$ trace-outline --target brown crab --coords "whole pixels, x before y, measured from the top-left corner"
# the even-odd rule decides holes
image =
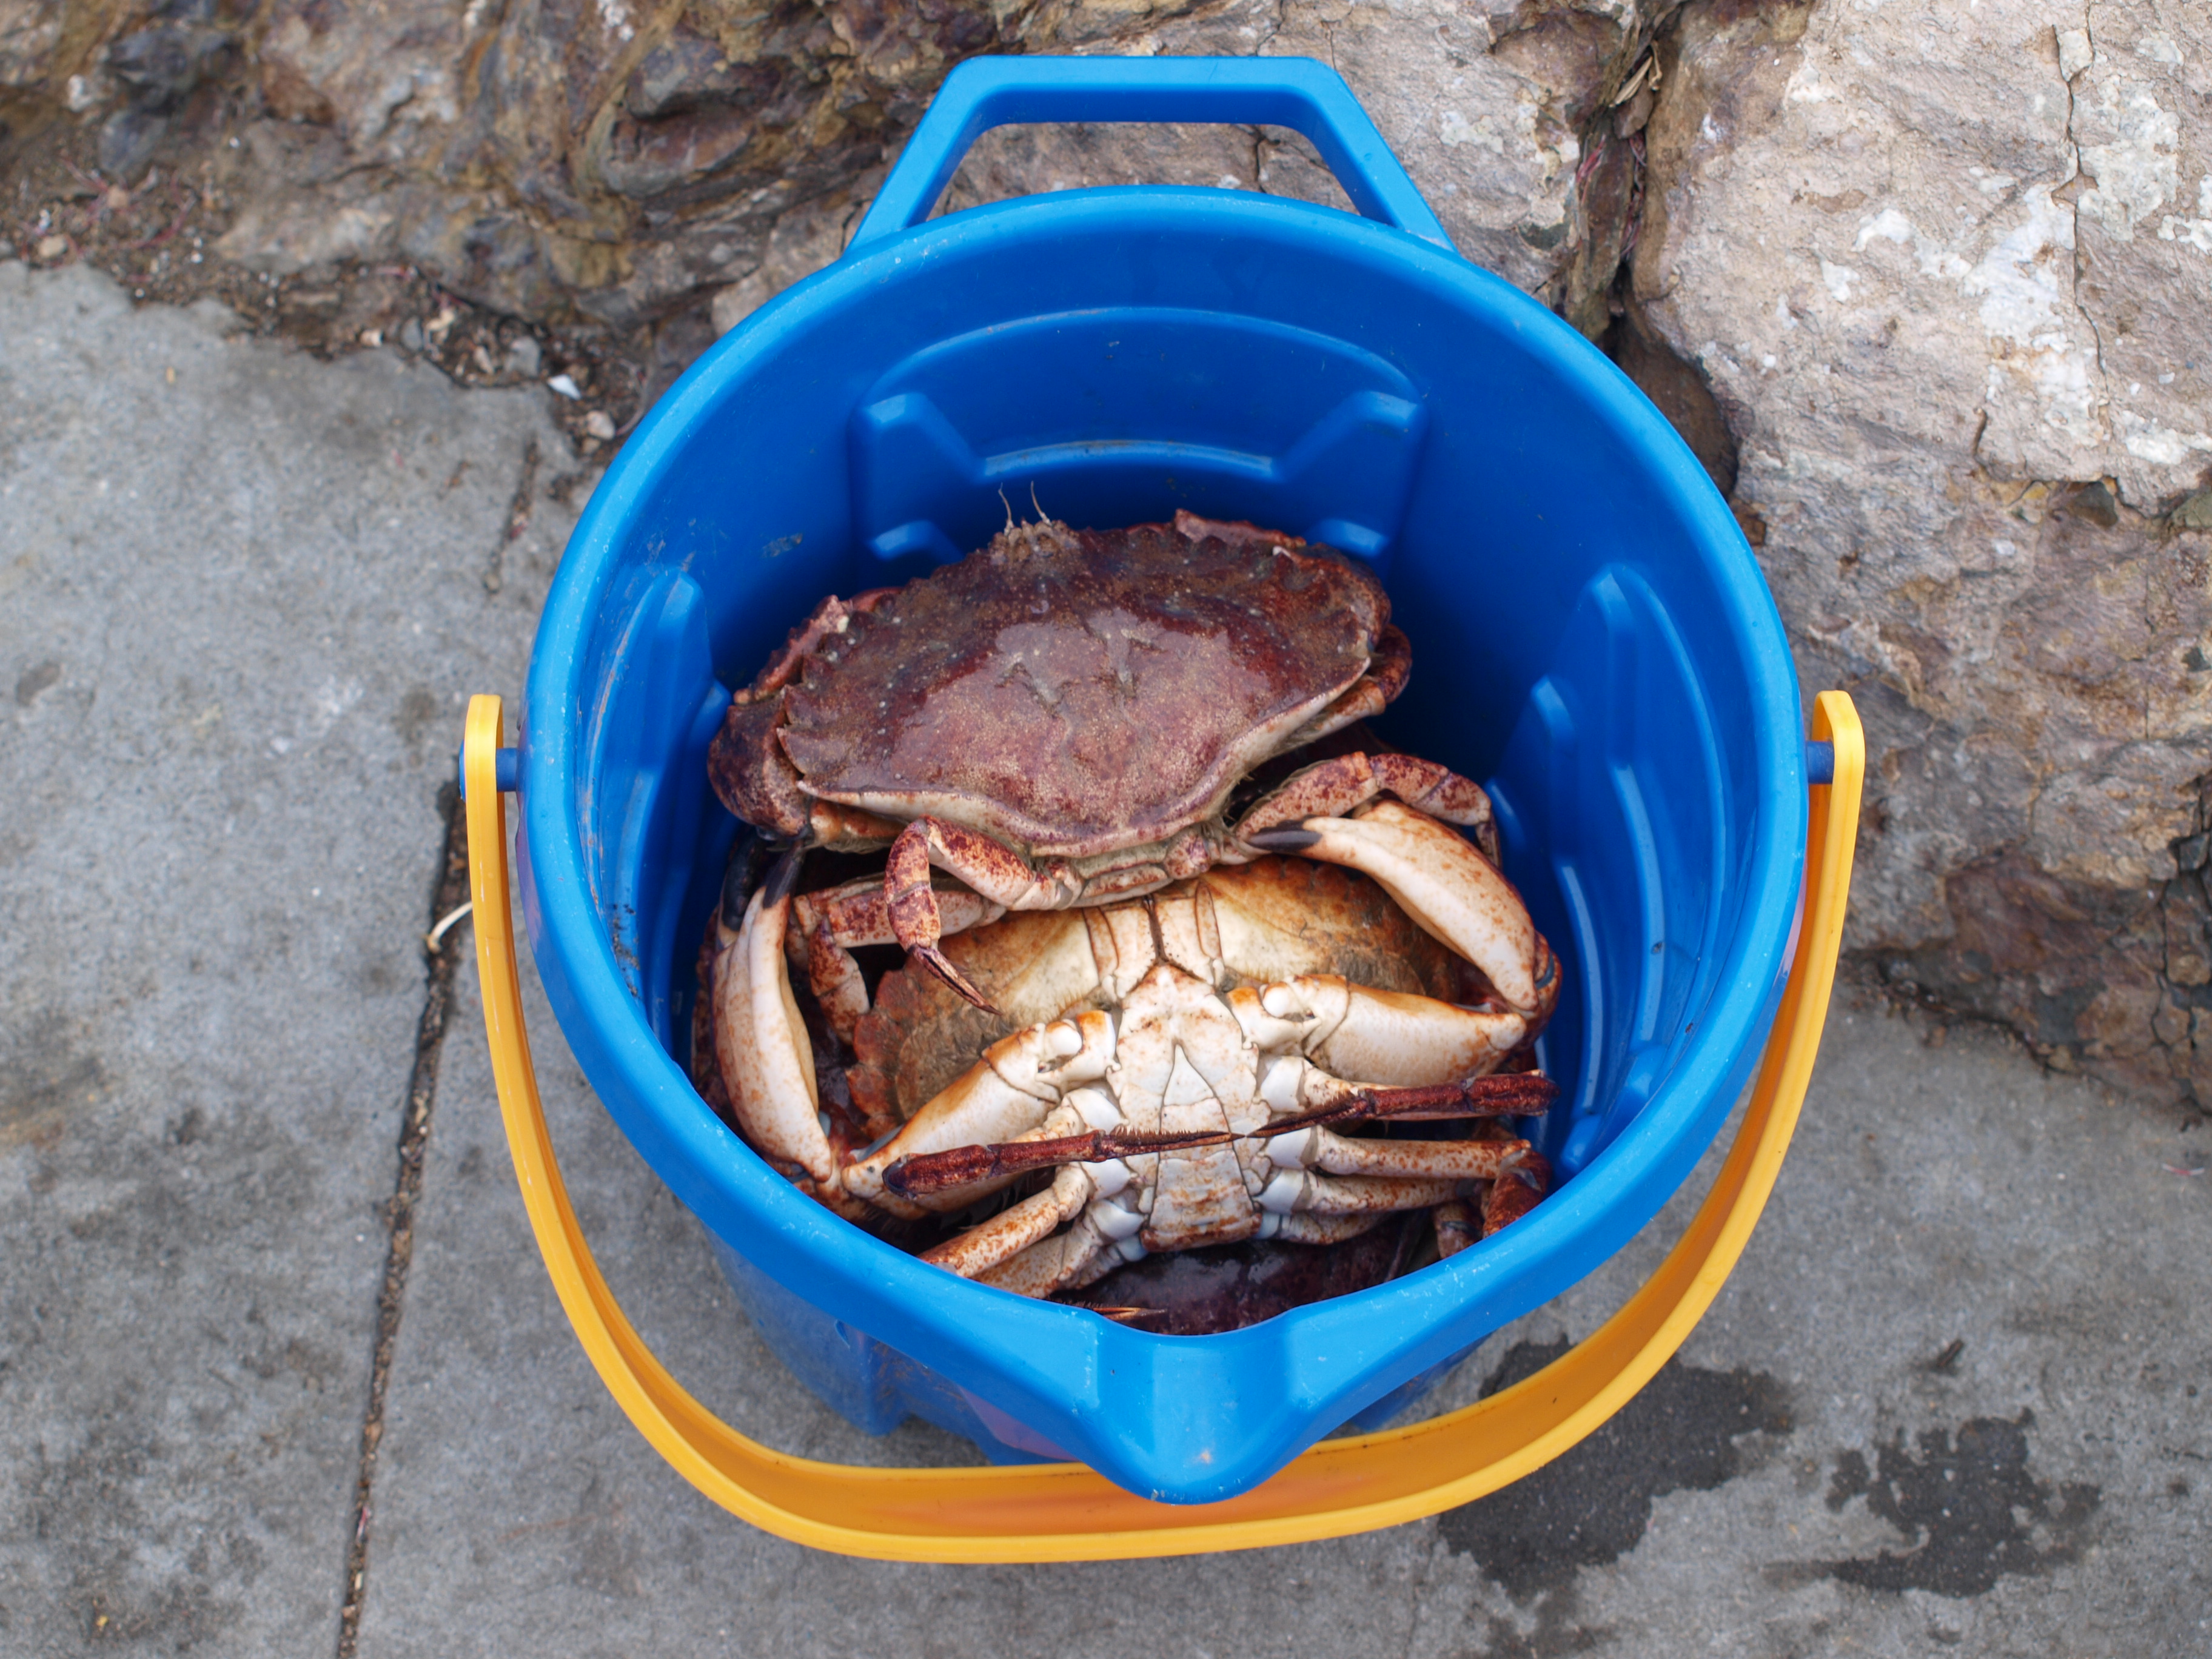
[[[1231,793],[1258,765],[1379,712],[1406,684],[1411,653],[1378,581],[1351,561],[1283,533],[1181,514],[1173,523],[1103,532],[1012,522],[982,551],[902,587],[825,600],[733,702],[710,751],[710,775],[724,805],[762,833],[799,844],[849,850],[890,847],[879,895],[846,895],[817,904],[817,984],[842,979],[840,1020],[857,1018],[858,972],[830,960],[855,938],[882,930],[979,1006],[985,999],[943,951],[947,899],[929,877],[934,865],[967,891],[957,926],[1000,913],[1109,903],[1270,851],[1310,851],[1316,819],[1334,823],[1382,793],[1473,831],[1493,860],[1497,851],[1489,801],[1479,786],[1434,763],[1396,753],[1343,753],[1298,770],[1228,825]],[[1516,1006],[1532,1012],[1552,970],[1547,952],[1492,979]]]
[[[738,1123],[755,1146],[848,1217],[949,1218],[1036,1170],[1054,1170],[1050,1185],[923,1254],[950,1270],[1030,1296],[1078,1288],[1147,1253],[1267,1237],[1322,1244],[1357,1237],[1391,1213],[1441,1206],[1439,1246],[1448,1254],[1472,1224],[1462,1201],[1481,1192],[1496,1225],[1542,1175],[1541,1158],[1512,1136],[1424,1141],[1365,1139],[1340,1132],[1358,1124],[1540,1113],[1556,1091],[1540,1075],[1497,1073],[1541,1022],[1483,990],[1498,952],[1487,933],[1437,939],[1393,902],[1386,884],[1298,861],[1269,859],[1182,880],[1152,896],[1060,915],[1013,915],[944,941],[962,980],[988,991],[988,1015],[958,1010],[909,970],[887,976],[877,1006],[856,1023],[851,1103],[879,1139],[857,1152],[831,1135],[810,1040],[787,981],[788,959],[809,949],[794,911],[787,857],[732,924],[726,905],[710,968],[714,1045]],[[1430,860],[1487,862],[1449,829],[1386,800],[1352,823],[1384,824]]]

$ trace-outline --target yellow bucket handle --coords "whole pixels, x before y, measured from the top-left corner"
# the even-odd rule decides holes
[[[1300,1543],[1409,1522],[1482,1497],[1534,1470],[1590,1434],[1644,1385],[1685,1340],[1736,1263],[1777,1178],[1808,1084],[1832,988],[1854,849],[1864,760],[1863,732],[1849,696],[1827,691],[1815,703],[1812,737],[1833,744],[1832,781],[1811,792],[1805,910],[1791,972],[1742,1125],[1711,1190],[1685,1233],[1647,1284],[1588,1339],[1532,1377],[1474,1405],[1414,1425],[1317,1443],[1258,1488],[1227,1501],[1185,1507],[1131,1495],[1081,1464],[913,1469],[849,1467],[788,1455],[747,1438],[712,1415],[678,1385],[632,1328],[595,1266],[556,1167],[523,1027],[509,902],[504,799],[496,781],[503,708],[498,696],[475,696],[468,714],[464,757],[476,942],[493,1069],[523,1199],[560,1301],[604,1382],[641,1432],[677,1470],[715,1503],[764,1530],[817,1548],[874,1559],[940,1562],[1037,1562],[1153,1557]]]

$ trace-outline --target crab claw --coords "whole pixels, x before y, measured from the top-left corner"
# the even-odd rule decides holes
[[[948,1150],[1012,1141],[1041,1127],[1065,1091],[1103,1077],[1114,1055],[1115,1030],[1109,1016],[1094,1010],[1014,1032],[989,1046],[980,1061],[918,1110],[897,1135],[844,1171],[845,1188],[862,1199],[892,1209],[902,1204],[956,1210],[1013,1179],[1018,1168],[981,1165],[964,1171],[967,1182],[928,1179],[941,1165],[923,1160]],[[921,1172],[913,1182],[890,1172],[903,1164]],[[957,1198],[940,1195],[957,1188]]]
[[[1376,881],[1419,926],[1482,970],[1504,1001],[1536,1028],[1547,1018],[1559,994],[1559,965],[1510,882],[1468,842],[1433,818],[1386,799],[1352,818],[1309,817],[1297,825],[1249,833],[1243,839],[1262,850],[1287,853],[1358,869]]]
[[[933,863],[947,870],[988,901],[1008,908],[1057,908],[1038,902],[1046,890],[1026,864],[1007,847],[973,831],[924,817],[908,823],[891,846],[884,880],[885,903],[896,938],[914,958],[963,998],[988,1014],[999,1012],[986,995],[938,948],[943,925],[939,901],[929,879]]]
[[[910,954],[950,988],[974,1006],[986,1013],[995,1014],[998,1011],[987,996],[939,950],[933,945],[914,947]]]
[[[772,1159],[803,1170],[819,1192],[833,1191],[837,1183],[838,1159],[817,1120],[819,1106],[811,1048],[786,975],[782,943],[790,902],[790,870],[781,865],[752,896],[734,933],[725,917],[715,975],[717,1054],[737,1115],[750,1140]]]

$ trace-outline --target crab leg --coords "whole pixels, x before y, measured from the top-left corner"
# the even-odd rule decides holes
[[[1054,1115],[1063,1091],[1103,1076],[1114,1050],[1113,1023],[1108,1015],[1094,1012],[1018,1031],[990,1046],[983,1060],[923,1106],[894,1139],[844,1171],[845,1190],[902,1214],[914,1217],[929,1210],[957,1210],[1013,1179],[1018,1170],[971,1175],[961,1184],[890,1187],[884,1176],[894,1165],[989,1142],[1019,1144],[1018,1138],[1042,1129]],[[1064,1127],[1072,1130],[1081,1120],[1068,1114]]]
[[[1475,829],[1486,853],[1495,859],[1497,852],[1491,801],[1480,786],[1436,763],[1407,754],[1354,752],[1326,759],[1300,769],[1253,805],[1239,822],[1238,837],[1316,817],[1340,817],[1381,794],[1392,794],[1407,805],[1437,819]]]
[[[1016,1204],[986,1222],[924,1252],[921,1259],[964,1277],[973,1278],[1002,1264],[1053,1235],[1058,1228],[1083,1212],[1097,1190],[1089,1175],[1079,1165],[1068,1165],[1059,1172],[1050,1188]]]
[[[1457,1178],[1406,1179],[1355,1175],[1338,1176],[1304,1170],[1284,1170],[1262,1190],[1256,1201],[1264,1211],[1282,1214],[1306,1212],[1327,1216],[1391,1212],[1427,1208],[1461,1197],[1468,1183]]]
[[[1039,872],[1015,851],[987,835],[927,817],[910,821],[892,845],[884,881],[886,904],[896,940],[951,988],[978,1008],[995,1012],[984,996],[937,947],[945,925],[939,898],[928,878],[931,865],[946,871],[991,902],[1015,911],[1065,908],[1080,893],[1080,884],[1060,880],[1060,871]]]
[[[1305,1127],[1273,1139],[1267,1149],[1267,1158],[1287,1175],[1300,1169],[1316,1169],[1331,1175],[1382,1177],[1401,1182],[1410,1180],[1495,1181],[1531,1152],[1525,1140],[1468,1139],[1431,1141],[1348,1139],[1323,1127]],[[1286,1176],[1279,1175],[1270,1182],[1269,1190]]]
[[[1315,1109],[1275,1121],[1242,1136],[1231,1129],[1185,1133],[1140,1131],[1121,1126],[1079,1133],[1035,1133],[1004,1141],[904,1153],[883,1169],[882,1183],[893,1195],[919,1203],[942,1193],[960,1191],[962,1203],[1024,1172],[1055,1165],[1116,1163],[1133,1158],[1193,1152],[1243,1139],[1274,1140],[1294,1150],[1283,1155],[1294,1163],[1310,1143],[1302,1137],[1328,1127],[1373,1121],[1461,1121],[1473,1116],[1540,1115],[1557,1096],[1557,1085],[1536,1073],[1493,1075],[1455,1084],[1373,1091],[1345,1083],[1298,1060],[1278,1059],[1262,1086],[1271,1104],[1311,1105]],[[1466,1162],[1474,1179],[1491,1179],[1501,1160],[1500,1144],[1526,1147],[1522,1141],[1354,1141],[1329,1133],[1329,1146],[1415,1152],[1430,1146],[1489,1148],[1486,1152],[1454,1155],[1444,1162],[1454,1169]],[[1369,1173],[1391,1164],[1358,1163],[1365,1152],[1338,1153],[1349,1160],[1341,1172]]]
[[[837,1190],[837,1158],[821,1126],[811,1051],[787,981],[782,945],[790,906],[789,884],[796,871],[795,860],[779,864],[762,890],[752,896],[733,938],[725,939],[715,978],[717,1054],[737,1116],[750,1141],[769,1158],[805,1170],[819,1194]]]
[[[1402,690],[1410,675],[1411,646],[1405,635],[1393,624],[1382,626],[1374,644],[1367,672],[1304,726],[1290,740],[1285,749],[1302,747],[1358,720],[1379,714]]]
[[[1039,1241],[1010,1259],[975,1276],[979,1281],[1023,1296],[1042,1298],[1060,1290],[1082,1288],[1127,1261],[1141,1259],[1146,1252],[1133,1240],[1118,1240],[1102,1230],[1097,1217],[1102,1206],[1094,1203],[1065,1231]]]
[[[1527,1213],[1543,1198],[1551,1183],[1551,1165],[1541,1155],[1531,1150],[1523,1155],[1516,1165],[1499,1176],[1486,1195],[1483,1206],[1482,1237],[1488,1237]]]
[[[1466,1200],[1455,1200],[1436,1207],[1433,1217],[1439,1259],[1448,1259],[1477,1242],[1479,1235],[1477,1224]]]
[[[1519,1162],[1488,1186],[1480,1204],[1480,1221],[1468,1200],[1457,1200],[1437,1207],[1435,1217],[1439,1257],[1446,1258],[1498,1231],[1526,1214],[1540,1202],[1550,1187],[1551,1171],[1548,1161],[1532,1149],[1522,1154]]]
[[[1286,1132],[1285,1123],[1311,1121],[1341,1125],[1370,1121],[1427,1121],[1537,1115],[1544,1112],[1558,1094],[1557,1085],[1539,1072],[1489,1073],[1436,1083],[1382,1086],[1344,1079],[1295,1054],[1277,1052],[1265,1063],[1257,1078],[1259,1092],[1276,1120],[1255,1132],[1262,1137]]]
[[[865,878],[836,888],[795,897],[787,947],[805,967],[810,987],[838,1041],[848,1050],[853,1047],[857,1023],[870,1007],[865,981],[851,951],[854,947],[897,943],[883,882],[874,878]],[[969,890],[934,890],[943,927],[957,933],[998,919],[1004,909]]]
[[[1306,1212],[1283,1214],[1269,1212],[1259,1237],[1317,1245],[1339,1243],[1373,1231],[1390,1212],[1378,1211],[1326,1215]]]
[[[1558,965],[1510,882],[1468,841],[1422,813],[1386,799],[1353,818],[1311,817],[1297,827],[1264,830],[1246,838],[1255,846],[1357,868],[1376,879],[1417,924],[1482,970],[1506,1005],[1536,1027],[1549,1015],[1559,989]]]
[[[885,847],[896,838],[903,826],[900,822],[841,804],[816,799],[811,802],[807,835],[809,845],[836,852],[864,852]]]

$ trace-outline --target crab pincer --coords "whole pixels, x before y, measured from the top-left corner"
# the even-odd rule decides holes
[[[1489,857],[1429,816],[1384,799],[1349,817],[1309,817],[1293,823],[1240,832],[1247,843],[1267,851],[1289,853],[1362,871],[1382,886],[1417,924],[1480,969],[1504,1005],[1529,1021],[1531,1036],[1548,1018],[1559,993],[1559,963],[1529,916],[1518,892]]]

